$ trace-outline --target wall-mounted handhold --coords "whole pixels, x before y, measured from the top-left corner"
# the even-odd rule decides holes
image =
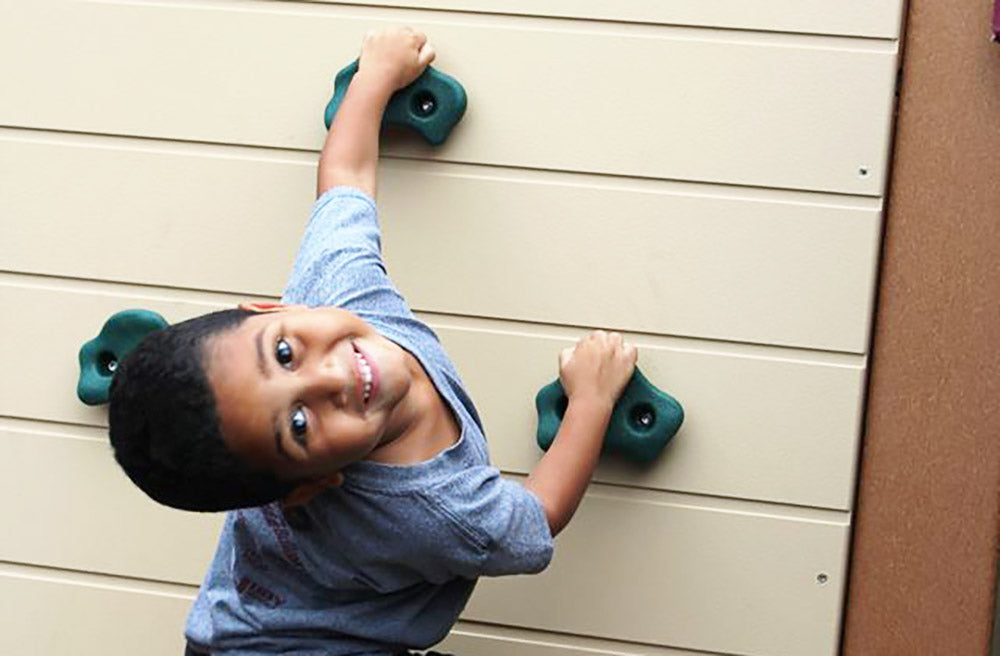
[[[684,416],[683,408],[674,398],[658,389],[636,368],[633,375],[614,408],[605,434],[603,451],[617,453],[633,461],[647,463],[655,459],[681,426]],[[543,450],[547,450],[554,440],[568,403],[563,387],[558,379],[540,390],[535,398],[538,415],[537,443]]]
[[[463,117],[467,103],[467,95],[459,81],[429,66],[413,83],[397,91],[391,98],[383,115],[382,124],[402,126],[415,130],[431,145],[439,145],[445,141],[454,126]],[[351,80],[358,70],[358,62],[354,61],[335,75],[334,93],[326,108],[324,119],[328,130],[346,93]]]
[[[99,405],[107,402],[112,378],[120,361],[150,333],[165,327],[169,324],[161,315],[148,310],[133,309],[119,312],[113,315],[106,321],[97,337],[85,343],[79,351],[80,374],[77,387],[78,398],[87,405]]]

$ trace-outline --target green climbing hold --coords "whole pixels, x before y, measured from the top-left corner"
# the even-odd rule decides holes
[[[658,389],[636,368],[622,395],[614,407],[604,439],[603,451],[619,454],[635,462],[648,463],[655,459],[679,429],[684,419],[683,408],[674,398]],[[554,440],[568,403],[563,387],[558,379],[540,390],[535,398],[538,418],[537,444],[546,451]]]
[[[432,145],[439,145],[445,141],[452,129],[464,115],[468,97],[459,81],[429,66],[414,82],[396,92],[390,100],[383,117],[382,125],[397,125],[413,129]],[[328,130],[335,114],[346,93],[351,80],[358,70],[358,61],[354,61],[335,75],[334,93],[325,110],[325,124]]]
[[[120,361],[150,333],[168,326],[167,321],[157,313],[147,310],[132,309],[119,312],[111,316],[105,323],[97,337],[85,343],[79,352],[80,375],[77,387],[78,398],[87,405],[99,405],[108,402],[111,381]]]

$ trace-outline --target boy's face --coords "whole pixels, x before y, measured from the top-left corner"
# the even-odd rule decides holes
[[[244,321],[238,328],[215,337],[207,344],[207,377],[216,399],[222,433],[231,452],[251,464],[269,469],[282,478],[301,479],[328,476],[347,464],[366,458],[377,446],[396,437],[402,406],[412,380],[402,348],[382,337],[356,315],[336,308],[287,307],[280,311],[257,314]]]

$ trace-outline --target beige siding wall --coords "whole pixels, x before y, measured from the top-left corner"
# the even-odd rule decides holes
[[[0,2],[0,308],[0,443],[3,447],[0,520],[11,529],[0,543],[0,598],[6,599],[0,652],[52,654],[179,654],[183,618],[212,552],[220,520],[157,507],[132,488],[110,458],[103,411],[75,400],[76,351],[117,309],[152,308],[173,322],[245,299],[279,296],[308,211],[330,78],[355,55],[360,37],[370,27],[403,22],[426,30],[438,45],[439,67],[461,79],[470,96],[469,112],[444,147],[432,150],[405,134],[385,143],[379,195],[387,265],[411,304],[442,338],[482,411],[496,464],[514,478],[528,473],[540,455],[534,444],[533,393],[556,376],[556,353],[593,326],[620,329],[639,345],[643,371],[685,404],[687,422],[659,462],[640,470],[610,459],[603,463],[575,521],[558,542],[556,561],[543,575],[483,581],[445,647],[470,654],[535,656],[733,654],[834,654],[838,649],[894,91],[901,2],[785,2],[495,2],[491,0],[418,0],[388,3],[63,1]]]

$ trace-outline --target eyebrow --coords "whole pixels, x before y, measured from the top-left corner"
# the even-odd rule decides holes
[[[264,328],[262,328],[256,333],[255,341],[257,364],[259,370],[262,376],[266,377],[268,375],[265,362],[264,345],[263,334],[264,336]],[[290,460],[291,458],[282,445],[281,434],[279,423],[279,419],[280,413],[276,412],[273,419],[275,446],[277,453],[282,457]]]
[[[291,459],[290,455],[286,452],[282,444],[281,438],[281,434],[277,424],[277,418],[276,416],[274,435],[275,441],[275,445],[276,449],[280,456],[286,459]]]
[[[262,327],[256,334],[255,342],[258,368],[262,376],[267,376],[264,351],[263,338],[264,329]]]

